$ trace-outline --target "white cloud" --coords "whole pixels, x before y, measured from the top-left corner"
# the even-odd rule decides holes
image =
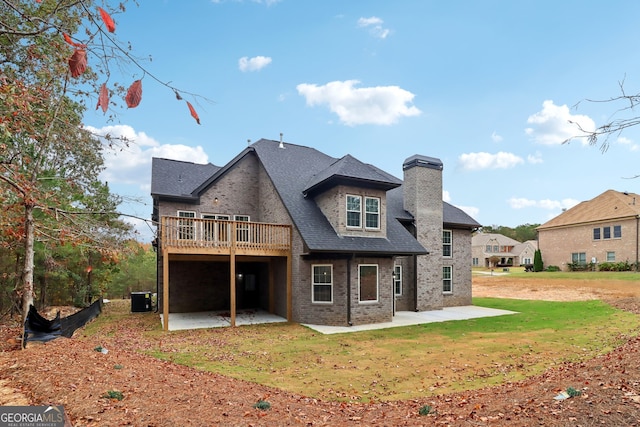
[[[536,164],[543,163],[542,154],[538,151],[534,154],[529,154],[527,157],[527,159],[528,163],[532,164]]]
[[[450,193],[448,191],[444,190],[443,191],[443,196],[442,194],[443,201],[447,202],[448,204],[451,200]]]
[[[377,38],[384,39],[390,35],[391,31],[387,28],[383,28],[382,24],[384,21],[378,17],[372,16],[373,17],[366,18],[362,17],[357,20],[357,26],[361,28],[368,28],[371,35]]]
[[[505,152],[499,152],[495,154],[492,154],[484,152],[479,152],[477,153],[469,153],[460,155],[458,159],[458,165],[465,170],[501,169],[505,169],[512,168],[519,164],[524,163],[524,160],[520,157],[514,154]]]
[[[581,128],[588,132],[596,129],[595,122],[589,117],[585,115],[572,115],[569,109],[566,105],[558,106],[551,100],[544,101],[542,110],[530,116],[526,122],[533,126],[525,129],[526,134],[530,136],[536,142],[547,145],[557,145],[562,143],[571,138],[578,140],[584,145],[589,145],[584,132],[580,131]]]
[[[270,64],[272,62],[272,58],[263,56],[258,56],[250,58],[245,56],[245,57],[240,58],[238,62],[239,68],[242,72],[258,71]]]
[[[460,206],[456,205],[456,207],[457,207],[466,213],[474,219],[478,217],[479,212],[479,208],[475,207],[467,206]]]
[[[632,140],[626,137],[619,137],[616,141],[616,142],[629,148],[630,151],[638,151],[640,150],[640,146],[632,141]]]
[[[105,169],[101,175],[101,179],[110,183],[133,185],[146,191],[150,190],[151,168],[151,157],[159,157],[177,160],[190,161],[197,163],[208,163],[208,157],[201,146],[191,147],[180,144],[161,144],[157,141],[143,132],[137,132],[129,125],[116,125],[114,126],[106,126],[98,129],[88,126],[87,129],[95,135],[103,137],[107,135],[113,139],[123,137],[129,141],[128,145],[117,148],[109,148],[107,140],[103,138]]]
[[[296,86],[298,93],[306,98],[306,104],[310,106],[321,105],[327,105],[332,112],[338,115],[342,123],[351,126],[366,124],[388,125],[396,123],[400,117],[418,116],[422,112],[414,106],[410,105],[415,95],[397,86],[382,86],[362,88],[353,87],[360,82],[356,80],[348,80],[346,81],[334,81],[321,86],[304,83]]]
[[[508,200],[509,206],[514,209],[521,209],[531,207],[535,207],[548,210],[556,210],[569,209],[581,202],[577,200],[568,198],[560,200],[552,200],[548,199],[538,200],[533,200],[525,198],[519,198],[513,197]]]
[[[498,134],[494,131],[491,136],[492,140],[495,142],[502,142],[503,138],[502,136]]]

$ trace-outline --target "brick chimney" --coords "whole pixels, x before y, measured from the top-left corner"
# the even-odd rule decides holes
[[[416,263],[417,290],[416,295],[416,307],[419,311],[441,309],[443,304],[442,279],[443,210],[442,189],[442,176],[443,164],[440,159],[419,155],[415,155],[406,159],[403,165],[404,177],[403,192],[404,208],[414,216],[417,240],[426,248],[429,254],[417,256]]]

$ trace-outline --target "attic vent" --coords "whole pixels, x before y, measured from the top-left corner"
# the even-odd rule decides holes
[[[285,148],[283,142],[283,134],[281,131],[280,136],[279,148],[283,149]]]

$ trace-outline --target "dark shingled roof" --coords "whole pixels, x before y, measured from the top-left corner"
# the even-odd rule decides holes
[[[287,210],[310,252],[374,253],[391,255],[418,254],[427,253],[426,249],[406,230],[400,221],[412,221],[413,217],[403,209],[401,180],[374,166],[363,163],[349,155],[336,159],[312,148],[285,143],[281,149],[278,141],[261,139],[248,147],[222,168],[210,164],[204,165],[161,159],[153,159],[152,178],[152,195],[195,200],[230,167],[250,152],[255,152],[266,171]],[[312,194],[338,184],[358,185],[387,190],[387,238],[357,237],[339,236],[314,201]],[[480,227],[478,223],[459,209],[444,202],[443,214],[445,224],[466,228]]]
[[[220,167],[210,164],[196,164],[191,162],[187,162],[160,158],[152,158],[151,196],[192,199],[194,197],[193,192],[196,188],[218,171]]]

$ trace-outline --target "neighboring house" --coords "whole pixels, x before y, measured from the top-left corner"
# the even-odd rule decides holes
[[[509,267],[533,264],[534,253],[537,248],[537,242],[531,241],[521,242],[498,233],[486,233],[478,232],[473,235],[472,240],[472,266],[477,267],[493,268],[498,267]]]
[[[152,164],[153,219],[158,222],[158,302],[163,314],[164,328],[168,329],[169,313],[228,310],[234,326],[237,309],[262,309],[298,323],[333,325],[356,325],[391,321],[396,310],[432,310],[450,306],[471,304],[471,234],[480,224],[459,209],[442,201],[442,163],[438,159],[417,155],[408,158],[403,165],[404,181],[349,155],[336,159],[309,147],[262,139],[250,145],[223,167],[155,158]]]
[[[568,271],[568,264],[581,264],[609,262],[629,262],[638,266],[640,233],[639,225],[640,217],[640,198],[638,194],[608,190],[591,200],[582,202],[538,227],[538,243],[545,267],[552,265]]]

